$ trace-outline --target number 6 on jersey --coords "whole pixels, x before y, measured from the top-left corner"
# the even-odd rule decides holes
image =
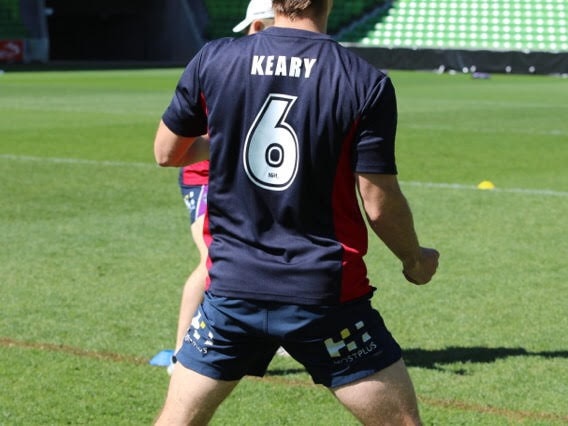
[[[263,105],[247,135],[245,142],[243,160],[246,173],[253,183],[262,188],[275,191],[282,191],[289,187],[295,178],[298,169],[299,155],[298,139],[294,130],[285,120],[297,97],[281,94],[270,94]]]

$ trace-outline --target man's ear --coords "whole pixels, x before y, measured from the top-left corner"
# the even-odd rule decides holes
[[[263,30],[265,26],[261,20],[256,20],[251,23],[252,27],[253,33],[259,32]]]

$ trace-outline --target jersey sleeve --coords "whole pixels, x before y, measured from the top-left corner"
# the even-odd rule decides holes
[[[353,157],[353,170],[358,173],[397,174],[397,169],[395,159],[395,142],[397,123],[397,108],[395,91],[390,78],[385,76],[373,87],[361,114]]]
[[[203,52],[202,50],[190,61],[179,80],[172,99],[162,117],[163,121],[170,130],[177,135],[187,137],[199,136],[207,133],[207,117],[205,103],[202,94],[199,75],[199,69]]]

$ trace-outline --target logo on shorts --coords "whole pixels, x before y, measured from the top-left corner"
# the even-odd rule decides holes
[[[201,312],[198,311],[191,321],[191,326],[188,331],[184,339],[185,341],[191,343],[200,353],[207,354],[207,346],[212,346],[213,342],[214,336],[211,331],[207,331],[207,324],[202,320],[201,316]]]
[[[194,191],[190,191],[188,195],[187,193],[183,198],[185,203],[188,210],[193,211],[197,208],[196,204],[195,195]]]
[[[365,325],[363,321],[359,321],[351,327],[341,330],[337,339],[329,338],[325,340],[325,345],[328,352],[335,364],[348,363],[363,356],[373,352],[377,349],[376,343],[372,341],[371,337],[365,329]]]

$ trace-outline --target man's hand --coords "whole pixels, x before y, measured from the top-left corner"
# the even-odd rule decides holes
[[[417,285],[422,285],[428,283],[436,272],[438,266],[439,252],[432,248],[420,247],[420,254],[419,258],[412,261],[403,263],[403,273],[406,279],[410,282]]]

